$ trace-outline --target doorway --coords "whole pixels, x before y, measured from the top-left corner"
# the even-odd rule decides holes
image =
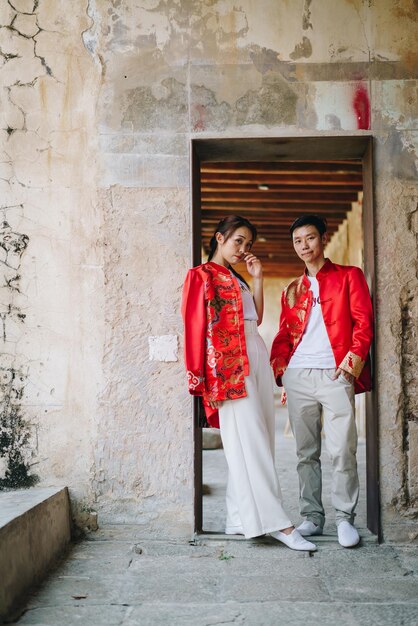
[[[197,139],[192,141],[192,172],[193,266],[200,263],[209,239],[218,221],[228,213],[242,214],[255,222],[259,230],[256,253],[261,258],[267,282],[271,279],[287,284],[294,277],[302,274],[303,266],[294,253],[288,233],[289,224],[300,214],[314,212],[326,217],[331,238],[346,220],[361,191],[362,199],[360,230],[363,242],[360,261],[349,264],[362,265],[374,300],[374,248],[372,166],[372,136],[359,136],[234,139]],[[365,430],[367,528],[380,537],[379,494],[377,443],[377,419],[374,395],[371,391],[364,400]],[[202,433],[199,403],[195,399],[194,410],[195,459],[195,531],[199,533],[206,531],[203,513],[203,492]],[[275,327],[275,322],[271,322],[265,338],[267,345]],[[345,260],[333,259],[338,263]]]

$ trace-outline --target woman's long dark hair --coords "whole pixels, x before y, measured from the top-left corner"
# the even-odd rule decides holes
[[[257,237],[257,229],[249,220],[243,217],[235,215],[231,215],[222,219],[218,224],[210,241],[210,249],[208,257],[208,261],[211,261],[217,249],[218,244],[216,240],[216,234],[218,232],[224,236],[224,241],[228,240],[238,228],[243,227],[249,229],[252,235],[253,244]],[[248,286],[247,282],[231,265],[229,268],[233,274]]]

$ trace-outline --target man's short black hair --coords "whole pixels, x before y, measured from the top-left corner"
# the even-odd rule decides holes
[[[290,227],[290,235],[292,239],[294,230],[301,227],[309,225],[316,227],[320,235],[324,235],[327,231],[327,226],[326,219],[314,214],[306,214],[301,216],[294,221]]]

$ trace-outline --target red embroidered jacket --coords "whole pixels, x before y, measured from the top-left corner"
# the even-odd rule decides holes
[[[363,272],[358,267],[337,265],[328,260],[317,274],[323,318],[337,366],[355,376],[355,393],[371,390],[371,377],[369,351],[373,335],[373,316],[371,299]],[[281,387],[281,378],[293,354],[302,338],[312,306],[312,293],[308,279],[305,273],[295,280],[282,293],[282,307],[279,330],[273,342],[271,353],[271,363],[277,384]]]
[[[241,292],[237,280],[228,269],[212,262],[207,262],[188,271],[183,289],[182,312],[184,323],[184,350],[189,390],[190,394],[202,396],[208,421],[211,426],[219,427],[218,412],[208,407],[208,401],[235,399],[246,396],[245,376],[249,374],[249,363],[246,349]]]

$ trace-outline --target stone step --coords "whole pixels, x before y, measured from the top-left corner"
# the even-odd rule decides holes
[[[69,543],[71,535],[69,498],[67,488],[33,488],[26,490],[0,492],[0,620],[10,615],[30,588],[40,583],[55,561],[63,552]]]

